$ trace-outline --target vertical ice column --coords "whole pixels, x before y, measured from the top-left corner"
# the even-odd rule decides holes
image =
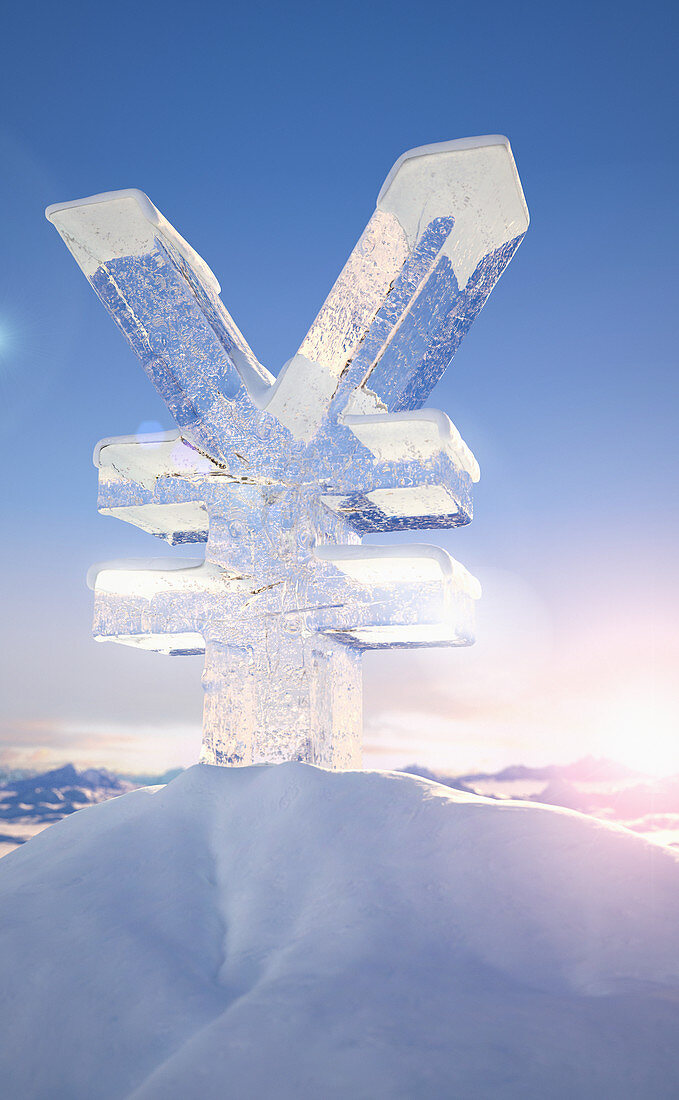
[[[202,762],[223,765],[244,765],[291,760],[305,761],[332,769],[358,768],[361,764],[361,678],[360,653],[324,636],[295,637],[282,623],[277,628],[253,635],[250,645],[236,646],[226,638],[211,637],[206,643],[206,660],[203,674],[204,702]]]
[[[242,764],[304,760],[329,768],[360,767],[361,699],[360,656],[333,639],[315,632],[313,619],[324,596],[314,582],[313,547],[359,541],[347,523],[325,508],[315,487],[272,485],[266,486],[231,486],[228,496],[209,497],[210,529],[205,559],[243,578],[242,610],[237,622],[213,614],[205,629],[206,647],[204,685],[203,763]]]

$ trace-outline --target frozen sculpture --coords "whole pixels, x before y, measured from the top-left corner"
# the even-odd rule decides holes
[[[361,766],[361,653],[374,648],[471,645],[478,582],[443,550],[429,546],[361,546],[362,534],[460,526],[472,519],[471,488],[479,475],[476,461],[445,413],[421,408],[526,232],[528,215],[509,142],[495,135],[420,147],[403,155],[390,172],[377,200],[377,208],[295,356],[274,377],[258,361],[218,296],[221,289],[210,269],[141,192],[129,189],[50,206],[46,213],[136,353],[177,424],[179,431],[105,439],[96,447],[100,512],[129,522],[170,543],[206,542],[205,560],[162,559],[105,565],[93,570],[95,637],[168,654],[205,654],[203,761],[226,765],[301,760],[336,769]]]

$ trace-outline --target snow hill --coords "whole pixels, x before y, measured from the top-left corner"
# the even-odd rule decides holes
[[[240,769],[195,766],[165,787],[141,789],[82,810],[47,829],[0,861],[0,986],[1,1010],[0,1095],[6,1100],[214,1100],[434,1098],[666,1098],[679,1096],[679,855],[624,830],[572,812],[529,803],[489,800],[401,773],[332,773],[292,763]]]

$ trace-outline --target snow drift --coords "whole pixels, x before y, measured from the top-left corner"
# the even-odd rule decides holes
[[[544,1097],[676,1097],[679,1093],[679,857],[630,833],[572,812],[525,803],[491,801],[402,774],[327,771],[294,763],[238,769],[196,766],[163,788],[147,788],[83,810],[51,827],[0,862],[0,983],[2,1003],[1,1096],[9,1100],[294,1098]]]

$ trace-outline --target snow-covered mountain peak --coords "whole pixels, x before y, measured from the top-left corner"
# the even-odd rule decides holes
[[[401,773],[332,772],[292,763],[239,769],[195,766],[163,788],[144,788],[83,810],[43,832],[0,862],[0,971],[6,1039],[0,1062],[0,1091],[9,1096],[96,1098],[351,1097],[477,1096],[538,1097],[677,1095],[679,1082],[673,1039],[679,1019],[679,858],[673,852],[580,814],[534,804],[486,799]]]

